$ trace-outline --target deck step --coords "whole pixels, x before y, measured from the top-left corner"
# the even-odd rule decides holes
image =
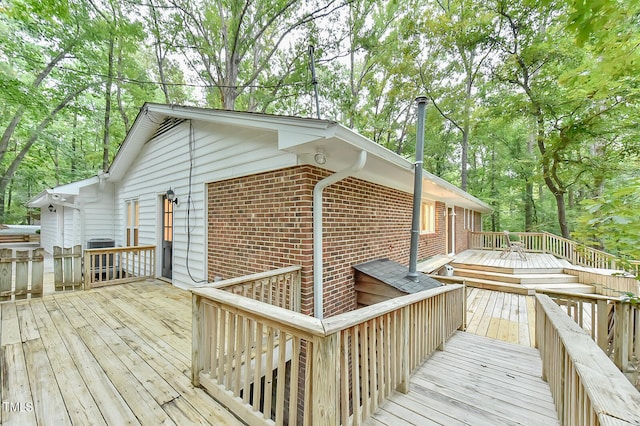
[[[437,255],[428,259],[417,264],[417,270],[427,274],[433,273],[452,261],[454,257],[447,255]]]
[[[464,278],[466,286],[490,290],[527,295],[534,295],[537,289],[554,290],[559,291],[580,293],[587,294],[591,294],[595,292],[594,287],[589,285],[577,283],[560,283],[534,282],[524,285],[486,279],[470,278]]]
[[[559,273],[546,273],[542,274],[538,273],[520,274],[510,274],[499,272],[476,270],[478,269],[454,268],[454,275],[462,277],[484,279],[495,281],[525,285],[532,283],[544,282],[549,284],[576,283],[578,282],[578,276]]]
[[[510,267],[490,266],[453,262],[449,264],[455,268],[480,271],[493,272],[507,274],[516,274],[520,275],[525,274],[561,274],[565,268],[554,267],[546,268],[524,267]]]
[[[576,283],[557,284],[539,283],[529,284],[525,285],[526,288],[537,290],[539,289],[574,293],[591,294],[595,294],[595,287],[591,285]]]

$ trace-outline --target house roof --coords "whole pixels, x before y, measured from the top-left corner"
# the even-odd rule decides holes
[[[296,154],[300,164],[314,164],[314,156],[319,150],[326,154],[327,162],[322,167],[334,171],[341,170],[354,165],[361,151],[367,151],[367,160],[364,168],[357,173],[355,177],[413,194],[414,178],[414,163],[352,130],[333,121],[310,118],[271,115],[259,113],[209,109],[195,107],[146,103],[141,109],[118,151],[109,169],[101,178],[117,181],[123,179],[145,144],[157,134],[186,120],[190,120],[248,129],[253,128],[262,132],[272,133],[280,150]],[[424,170],[423,177],[423,198],[471,209],[484,213],[493,212],[490,206],[452,184]],[[27,204],[32,207],[50,204],[42,199],[43,192]],[[53,193],[61,193],[67,185],[52,189]],[[80,184],[85,180],[68,185]]]
[[[274,133],[280,150],[298,154],[300,163],[315,164],[313,160],[314,154],[321,150],[326,154],[327,162],[323,167],[333,171],[341,170],[354,164],[361,150],[367,151],[367,161],[363,169],[357,173],[356,177],[411,193],[414,185],[414,162],[407,159],[334,121],[311,118],[272,115],[259,113],[211,109],[185,106],[146,103],[141,109],[132,127],[128,133],[108,171],[109,179],[117,181],[123,178],[145,144],[167,123],[166,119],[200,121],[243,128],[253,128]],[[477,198],[439,177],[424,170],[423,177],[423,198],[471,209],[485,214],[494,211],[491,207]]]
[[[71,201],[76,196],[79,194],[81,188],[99,183],[100,179],[97,175],[89,178],[48,189],[46,189],[34,197],[26,203],[27,207],[35,208],[47,206],[50,204],[60,204]]]
[[[418,273],[417,282],[407,277],[408,273],[408,268],[403,265],[386,258],[371,261],[353,266],[353,268],[360,272],[370,276],[405,293],[410,294],[442,286],[442,283],[424,274]]]

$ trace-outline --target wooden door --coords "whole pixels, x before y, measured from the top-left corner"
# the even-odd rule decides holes
[[[162,201],[163,208],[162,215],[162,276],[171,279],[172,277],[172,254],[173,232],[173,223],[174,203],[168,199],[165,194]]]

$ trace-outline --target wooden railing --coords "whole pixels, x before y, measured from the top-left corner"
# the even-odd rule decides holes
[[[85,290],[101,286],[135,281],[155,277],[155,246],[138,246],[111,248],[106,248],[86,249],[84,255],[84,280]]]
[[[32,251],[28,250],[15,250],[8,248],[4,248],[0,250],[0,301],[8,301],[14,299],[24,299],[28,297],[40,297],[43,293],[44,271],[44,249],[40,248]]]
[[[597,295],[543,290],[538,290],[538,293],[545,294],[561,307],[576,324],[588,333],[597,344],[614,362],[621,371],[628,371],[633,359],[640,359],[640,307],[623,301],[620,297],[615,298]]]
[[[73,247],[65,248],[57,246],[53,246],[54,280],[54,287],[55,291],[79,290],[82,289],[84,281],[82,275],[82,262],[83,258],[81,245],[77,245]]]
[[[637,275],[640,269],[640,261],[624,261],[613,255],[547,232],[534,233],[520,232],[510,232],[510,235],[517,236],[523,243],[527,252],[549,253],[566,260],[576,265],[601,269],[624,270]],[[506,242],[506,235],[502,232],[471,232],[469,244],[470,249],[491,249],[495,250],[504,249]]]
[[[215,288],[193,289],[193,333],[192,380],[194,385],[201,386],[248,424],[294,424],[333,425],[362,424],[396,388],[407,393],[410,374],[435,350],[443,347],[447,338],[463,325],[464,286],[451,285],[401,297],[323,320],[318,319]]]
[[[544,294],[536,294],[536,342],[542,359],[543,369],[542,377],[549,383],[561,425],[640,424],[640,394],[583,330],[564,313],[560,307]]]
[[[199,288],[212,287],[220,289],[272,305],[297,312],[301,311],[301,266],[291,266],[286,268],[225,280],[208,284]]]

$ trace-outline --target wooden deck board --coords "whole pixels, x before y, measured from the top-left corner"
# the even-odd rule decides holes
[[[534,346],[535,325],[534,296],[529,296],[475,288],[467,288],[467,332],[473,334],[484,336],[512,343],[528,346]]]
[[[145,281],[81,292],[56,294],[37,299],[6,303],[1,306],[2,321],[0,339],[2,354],[2,400],[33,409],[16,410],[2,410],[2,423],[31,424],[185,424],[240,425],[238,420],[201,389],[192,387],[190,380],[191,332],[191,293],[157,281]]]
[[[516,425],[559,425],[548,385],[541,380],[541,362],[535,349],[499,341],[459,331],[448,341],[445,351],[436,353],[411,377],[409,394],[396,393],[365,423],[369,425],[430,424]]]

